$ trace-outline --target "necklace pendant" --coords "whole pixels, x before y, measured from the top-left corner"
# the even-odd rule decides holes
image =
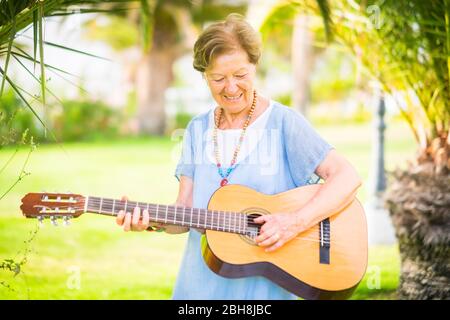
[[[220,183],[221,187],[225,186],[228,182],[229,181],[225,178],[223,179],[222,179]]]

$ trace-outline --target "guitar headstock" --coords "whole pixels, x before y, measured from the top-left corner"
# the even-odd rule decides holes
[[[63,219],[66,224],[70,218],[78,217],[85,212],[84,208],[85,204],[85,197],[79,194],[59,193],[48,193],[27,193],[22,199],[22,204],[20,208],[23,214],[28,218],[36,218],[40,221],[48,217],[56,226],[56,221],[58,218]]]

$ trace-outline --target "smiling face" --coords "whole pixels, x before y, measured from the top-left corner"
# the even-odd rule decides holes
[[[205,77],[211,92],[214,99],[220,107],[224,108],[225,112],[229,114],[238,114],[251,106],[253,99],[253,84],[256,72],[256,66],[248,61],[248,57],[246,52],[242,50],[237,50],[227,53],[221,54],[214,58],[211,64],[205,71]]]

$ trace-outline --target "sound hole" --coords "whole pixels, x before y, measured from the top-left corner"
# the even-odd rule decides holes
[[[244,210],[241,212],[247,214],[247,225],[246,227],[247,233],[244,235],[241,234],[240,236],[242,240],[251,245],[256,245],[256,243],[254,239],[258,236],[260,232],[261,224],[258,224],[252,221],[261,215],[270,214],[270,212],[264,209],[260,208],[248,208]]]

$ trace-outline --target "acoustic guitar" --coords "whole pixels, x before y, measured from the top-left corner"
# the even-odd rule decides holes
[[[349,298],[365,274],[368,253],[367,228],[364,211],[357,198],[345,208],[306,231],[301,233],[282,247],[272,252],[265,252],[263,248],[256,245],[254,239],[259,233],[261,225],[252,220],[261,215],[295,211],[302,207],[317,191],[320,185],[308,185],[273,195],[266,195],[244,186],[231,184],[220,188],[213,194],[206,209],[119,200],[75,194],[51,193],[29,193],[22,200],[21,210],[26,217],[42,219],[49,218],[54,224],[59,217],[66,221],[73,217],[78,217],[85,212],[112,216],[116,216],[120,210],[131,211],[136,207],[149,210],[150,221],[181,226],[205,229],[205,234],[202,238],[202,251],[204,259],[209,268],[221,276],[232,278],[252,276],[263,276],[298,296],[307,299],[344,299]]]

